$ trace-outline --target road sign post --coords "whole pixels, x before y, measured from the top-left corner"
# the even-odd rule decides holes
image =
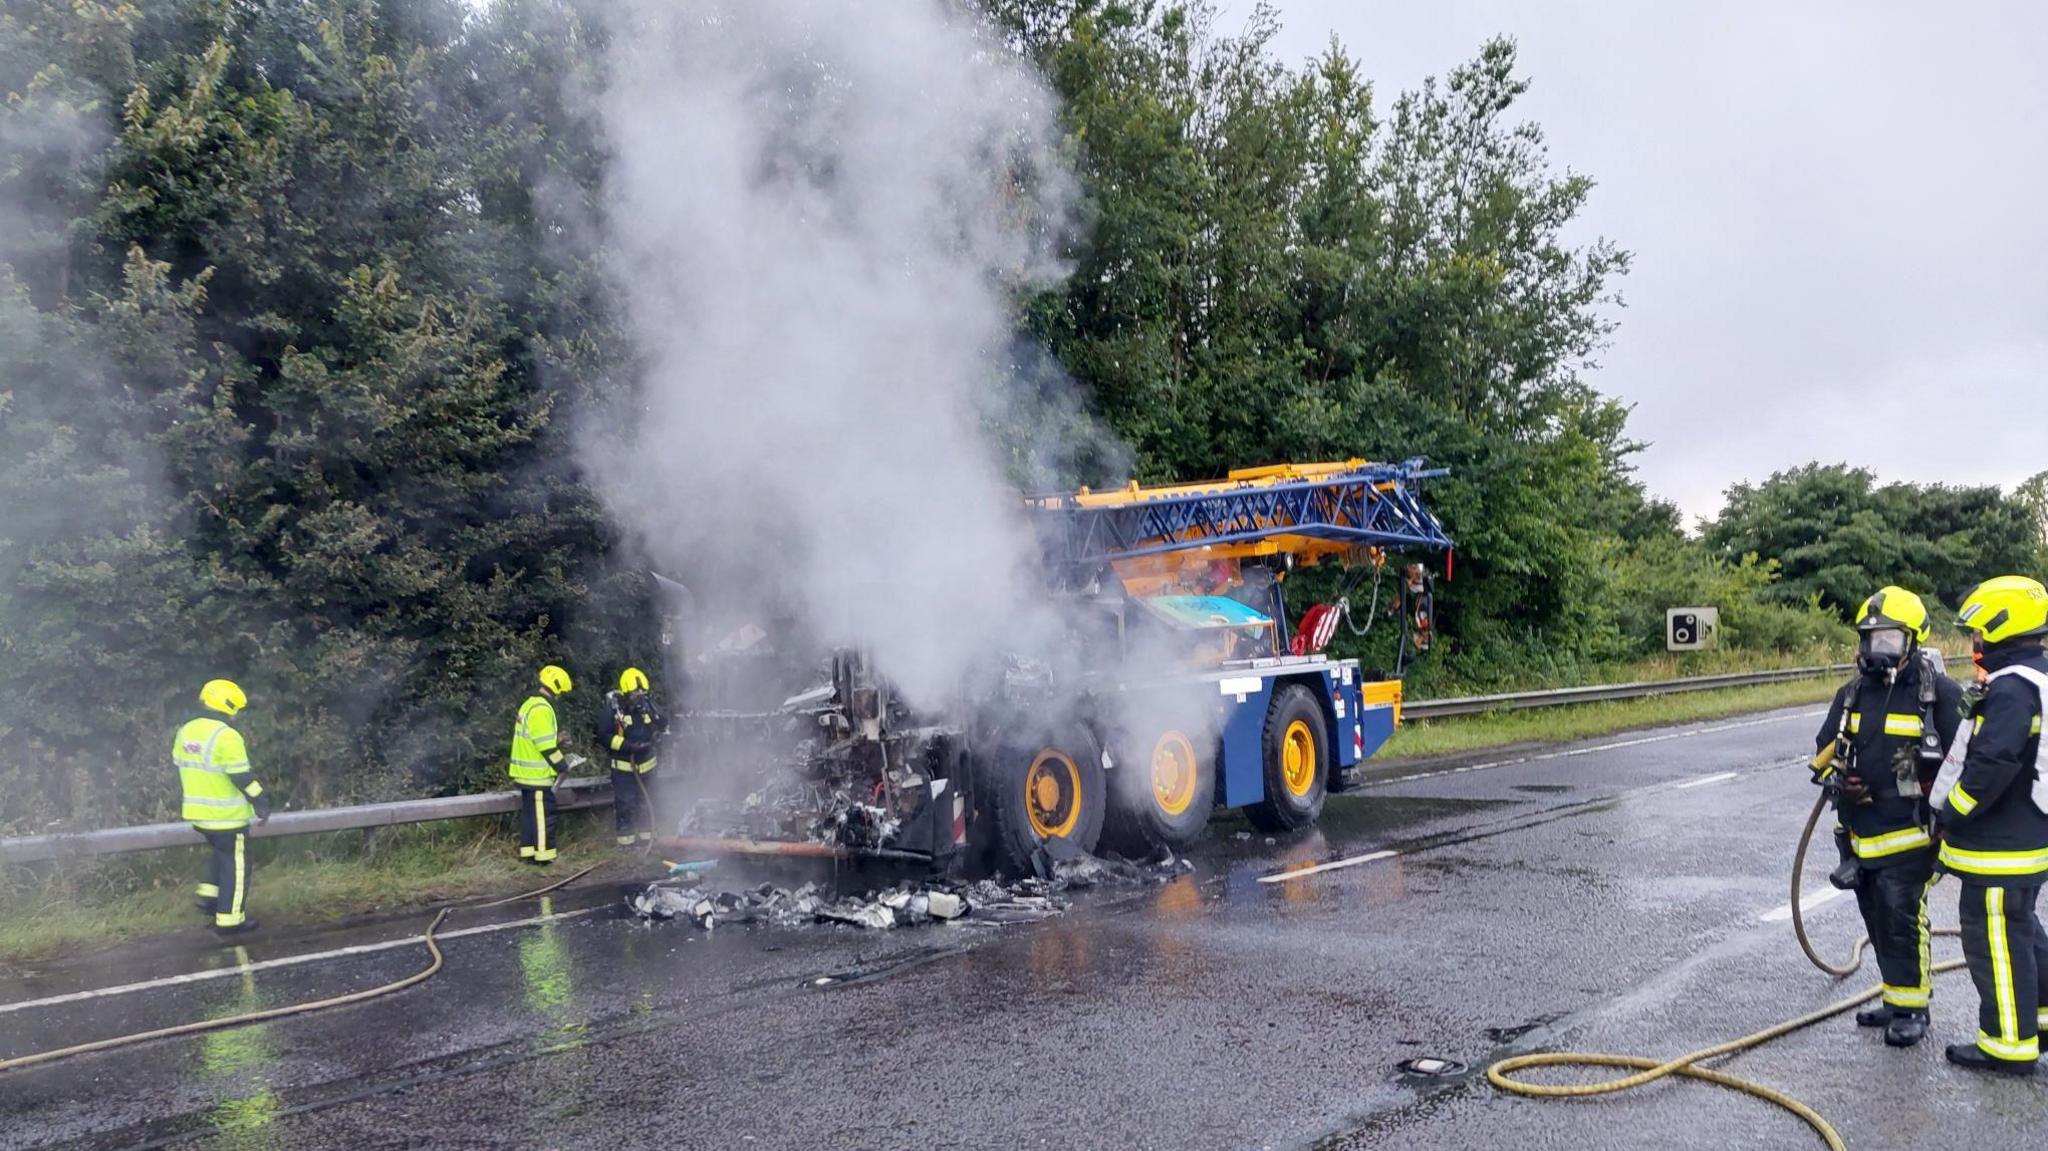
[[[1714,646],[1718,633],[1718,611],[1716,607],[1702,606],[1698,607],[1680,607],[1667,609],[1666,644],[1668,651],[1698,651]]]

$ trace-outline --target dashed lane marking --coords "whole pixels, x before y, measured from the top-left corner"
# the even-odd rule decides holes
[[[1320,864],[1302,866],[1259,877],[1258,882],[1270,884],[1303,878],[1327,872],[1348,868],[1402,855],[1400,850],[1386,849]],[[1645,795],[1664,790],[1674,790],[1721,782],[1739,777],[1741,772],[1731,771],[1674,785],[1659,784],[1623,791],[1619,796]],[[1790,761],[1797,764],[1804,764],[1806,759]],[[1426,847],[1418,850],[1430,850]]]
[[[209,970],[164,977],[152,980],[64,994],[39,999],[0,1004],[1,1014],[231,977],[334,959],[411,947],[422,947],[422,936],[416,934],[397,939],[272,959]],[[591,914],[599,908],[588,908],[438,933],[435,940],[445,942],[453,939],[555,922]]]
[[[1619,742],[1591,748],[1576,749],[1496,763],[1456,769],[1436,774],[1447,774],[1535,761],[1621,748],[1793,719],[1809,719],[1824,712],[1813,712],[1725,725],[1686,732]],[[1382,850],[1326,863],[1306,866],[1258,877],[1260,883],[1278,883],[1394,857],[1402,853],[1395,850]],[[1738,778],[1742,772],[1729,771],[1672,785],[1658,784],[1626,791],[1621,795],[1652,793],[1661,790],[1676,790],[1718,783]],[[1790,918],[1789,909],[1779,909],[1781,913],[1767,913],[1766,918]],[[1786,762],[1792,764],[1807,763],[1804,757]],[[1816,905],[1812,897],[1802,903]],[[1768,772],[1779,764],[1761,769]],[[1423,776],[1412,776],[1407,779],[1427,778]]]
[[[1849,893],[1840,889],[1826,887],[1803,898],[1800,902],[1801,914],[1810,914],[1820,907],[1839,899]],[[1758,915],[1758,919],[1763,922],[1777,922],[1790,921],[1792,914],[1792,909],[1789,903]]]
[[[1258,877],[1260,883],[1275,883],[1302,878],[1312,875],[1360,865],[1396,856],[1399,852],[1392,850],[1382,850],[1357,856]]]

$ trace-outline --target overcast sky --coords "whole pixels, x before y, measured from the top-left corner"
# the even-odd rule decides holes
[[[2048,5],[2033,3],[1725,3],[1682,5],[1619,0],[1277,0],[1286,26],[1278,48],[1292,62],[1319,52],[1334,31],[1375,82],[1382,101],[1469,58],[1488,35],[1512,34],[1533,87],[1521,110],[1546,130],[1553,161],[1596,178],[1585,234],[1605,235],[1635,253],[1618,334],[1593,381],[1634,406],[1633,432],[1653,445],[1638,459],[1645,482],[1693,516],[1714,513],[1728,484],[1817,458],[1868,466],[1887,479],[2012,484],[2048,466],[2048,67]],[[1250,0],[1230,0],[1220,30],[1235,31]]]

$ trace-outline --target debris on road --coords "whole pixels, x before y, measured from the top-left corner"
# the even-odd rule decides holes
[[[719,924],[762,922],[775,926],[800,926],[814,921],[826,904],[815,884],[807,883],[793,890],[765,884],[743,891],[708,892],[697,886],[680,887],[658,881],[627,901],[635,914],[644,919],[665,920],[684,918],[707,930]]]
[[[835,905],[820,909],[818,919],[871,929],[888,929],[897,925],[898,920],[892,909],[880,903],[852,901],[845,905]]]
[[[1162,882],[1193,870],[1192,862],[1164,850],[1158,859],[1145,863],[1135,863],[1122,859],[1083,855],[1059,860],[1051,865],[1051,882],[1056,890],[1083,889],[1111,883],[1136,884],[1150,882]]]
[[[682,878],[655,882],[626,901],[637,917],[649,920],[687,919],[707,931],[721,925],[756,923],[785,928],[830,922],[872,930],[976,918],[988,922],[1011,922],[1043,918],[1064,912],[1069,906],[1061,893],[1107,885],[1164,882],[1192,870],[1192,864],[1169,853],[1146,865],[1086,855],[1049,862],[1046,875],[1006,883],[990,877],[966,883],[899,884],[865,895],[824,896],[814,882],[790,890],[767,882],[745,890],[712,891],[700,886],[701,876],[693,872]]]

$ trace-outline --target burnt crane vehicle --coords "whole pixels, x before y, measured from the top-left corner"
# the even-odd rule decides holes
[[[1238,469],[1219,481],[1029,497],[1023,507],[1039,542],[1045,597],[1062,635],[1058,657],[999,655],[943,709],[912,709],[865,650],[804,652],[770,613],[672,659],[670,682],[688,681],[678,711],[678,752],[697,796],[666,850],[894,859],[950,872],[1045,872],[1060,858],[1105,850],[1140,859],[1199,839],[1217,808],[1241,808],[1256,827],[1279,833],[1315,822],[1328,792],[1342,790],[1400,722],[1400,673],[1368,675],[1358,661],[1323,654],[1349,610],[1348,591],[1392,567],[1403,660],[1430,644],[1430,575],[1421,563],[1394,563],[1396,552],[1449,553],[1453,543],[1420,497],[1422,482],[1445,473],[1414,459],[1395,464],[1356,460]],[[1284,590],[1297,568],[1342,564],[1345,593],[1309,608],[1291,628]]]

